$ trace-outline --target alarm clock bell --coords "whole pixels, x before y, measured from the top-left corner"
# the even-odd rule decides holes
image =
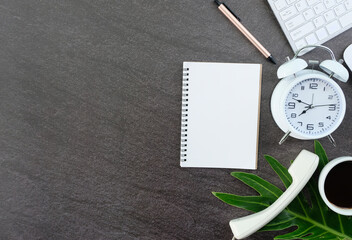
[[[336,61],[337,60],[324,60],[319,66],[320,68],[330,76],[338,80],[343,82],[347,82],[349,78],[349,74],[347,70],[341,63]]]
[[[308,65],[306,61],[302,59],[299,58],[295,58],[291,60],[290,61],[288,57],[287,59],[288,61],[286,62],[278,68],[277,75],[279,79],[281,79],[292,75],[308,67]]]

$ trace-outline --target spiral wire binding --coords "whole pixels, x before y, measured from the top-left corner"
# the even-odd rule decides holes
[[[183,68],[183,72],[182,91],[182,101],[181,122],[181,132],[180,159],[181,162],[186,162],[187,160],[187,142],[188,122],[188,100],[189,92],[188,94],[189,88],[188,90],[189,82],[189,68]]]

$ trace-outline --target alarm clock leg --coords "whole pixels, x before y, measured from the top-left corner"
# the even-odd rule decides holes
[[[327,136],[330,141],[335,148],[337,146],[335,141],[333,137],[331,136],[333,135],[329,135]]]
[[[287,139],[291,133],[291,131],[287,131],[284,136],[283,136],[279,142],[279,145],[282,145]]]

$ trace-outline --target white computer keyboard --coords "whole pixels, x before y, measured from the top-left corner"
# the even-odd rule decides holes
[[[292,48],[295,51],[307,45],[322,44],[345,31],[352,27],[352,0],[268,0],[268,1]]]

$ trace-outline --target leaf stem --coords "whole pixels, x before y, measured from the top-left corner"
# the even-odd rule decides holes
[[[352,240],[352,237],[348,236],[344,233],[341,233],[329,227],[307,217],[300,214],[298,214],[290,210],[286,209],[286,211],[287,211],[294,216],[315,225],[320,228],[336,235],[344,238],[345,239]]]
[[[298,195],[297,198],[303,210],[306,217],[308,217],[308,214],[302,202],[300,195]]]
[[[324,214],[322,210],[323,206],[321,206],[320,200],[318,194],[315,190],[314,187],[313,187],[311,182],[307,183],[311,186],[311,189],[314,195],[314,196],[316,199],[319,209],[321,216],[322,216],[323,224],[326,225],[326,220]],[[344,231],[343,232],[344,234]]]
[[[339,213],[338,215],[339,222],[340,224],[340,228],[342,233],[345,234],[345,233],[341,219],[341,217]]]

